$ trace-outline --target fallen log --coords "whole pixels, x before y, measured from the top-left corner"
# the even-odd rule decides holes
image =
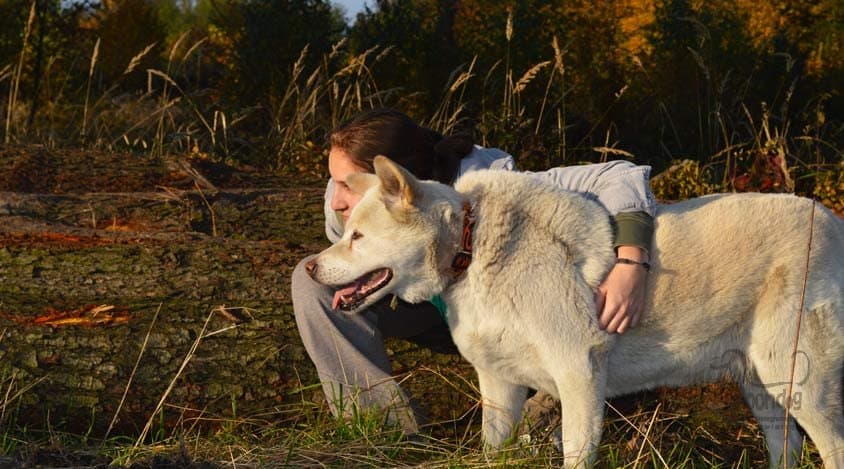
[[[299,259],[326,246],[322,229],[322,190],[319,186],[288,189],[229,190],[217,192],[173,190],[134,193],[50,194],[0,193],[0,386],[9,391],[0,418],[29,427],[104,432],[117,414],[117,431],[136,435],[163,400],[166,404],[156,417],[167,426],[195,424],[194,418],[225,417],[259,414],[303,397],[298,392],[306,388],[309,399],[319,398],[316,375],[299,339],[292,313],[289,288],[291,273]],[[446,390],[434,372],[410,380],[410,388],[423,399],[434,418],[452,418],[472,404],[456,390]],[[460,357],[435,354],[398,340],[388,344],[398,372],[425,365],[471,373]],[[455,397],[464,399],[467,406],[454,408]]]

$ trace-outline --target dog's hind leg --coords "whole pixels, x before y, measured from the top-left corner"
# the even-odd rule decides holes
[[[739,379],[739,385],[746,401],[764,434],[767,443],[770,467],[772,468],[781,467],[781,459],[785,448],[784,437],[785,409],[761,382],[755,370],[752,365],[745,379]],[[788,448],[789,454],[788,467],[793,466],[796,461],[796,457],[801,451],[803,440],[798,430],[793,417],[789,417]]]
[[[789,413],[803,428],[817,448],[827,467],[844,469],[844,419],[841,392],[842,361],[844,357],[844,305],[841,300],[844,289],[841,272],[818,263],[809,267],[808,278],[800,269],[796,274],[783,266],[773,266],[762,287],[749,330],[749,342],[745,351],[751,368],[756,372],[756,384],[749,397],[746,389],[745,394],[752,407],[754,399],[769,407],[761,413],[769,415],[773,422],[768,430],[761,421],[768,441],[772,468],[783,456],[783,435],[776,435],[788,428],[789,435],[797,434],[793,421],[784,426],[785,410],[783,406],[790,401]],[[822,258],[829,262],[837,262],[841,252],[830,248]],[[788,445],[789,459],[793,458],[792,451],[802,449],[789,437]],[[823,248],[823,238],[819,238],[818,247]],[[772,411],[771,400],[778,405]],[[813,251],[815,258],[820,255]]]
[[[787,356],[783,357],[782,351],[760,347],[750,350],[749,355],[764,390],[781,406],[789,399],[789,383],[791,404],[790,414],[801,425],[817,448],[827,468],[844,469],[844,404],[842,400],[842,382],[844,346],[840,316],[829,305],[805,311],[795,358],[790,357],[792,346],[788,346]],[[780,409],[778,422],[780,433],[783,428],[784,409]],[[789,452],[800,449],[789,439]],[[772,448],[771,453],[778,460],[783,452],[780,447],[776,454]],[[789,434],[795,434],[794,425],[789,422]],[[786,326],[783,330],[790,331],[795,329]],[[793,359],[794,373],[790,373]],[[766,429],[769,443],[772,439]]]
[[[512,434],[516,424],[520,419],[523,405],[527,397],[527,388],[522,386],[511,383],[479,368],[476,368],[482,400],[482,429],[485,446],[492,449],[500,448],[503,444]]]
[[[840,373],[836,378],[837,386],[832,386],[831,379],[822,386],[808,388],[802,387],[798,409],[796,398],[793,410],[797,422],[802,426],[815,445],[826,467],[832,469],[844,469],[844,415],[842,414]]]
[[[812,368],[802,383],[795,382],[791,396],[792,403],[789,420],[789,436],[788,447],[790,464],[794,462],[794,452],[800,453],[802,443],[794,423],[794,418],[801,425],[817,448],[827,468],[836,469],[844,469],[844,417],[841,404],[841,372],[833,374],[819,366],[820,370]],[[763,388],[753,387],[752,396],[745,395],[749,402],[756,400],[763,410],[762,417],[757,415],[768,441],[772,467],[776,467],[783,453],[783,423],[785,411],[781,404],[787,400],[787,383]],[[761,378],[765,384],[765,373],[760,373]],[[758,413],[755,407],[754,414]]]
[[[808,355],[807,374],[799,377],[801,381],[794,384],[792,413],[814,443],[827,468],[844,469],[844,388],[844,330],[841,309],[836,310],[831,306],[826,305],[806,312],[804,318],[805,329],[800,338],[800,348]]]

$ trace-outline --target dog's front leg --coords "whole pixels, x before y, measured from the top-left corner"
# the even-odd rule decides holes
[[[558,391],[561,398],[561,417],[562,439],[565,467],[588,467],[593,463],[600,440],[603,420],[606,378],[604,363],[595,363],[594,356],[592,360],[587,359],[577,367],[577,360],[569,360],[568,372],[557,378]]]
[[[479,384],[482,400],[482,414],[483,420],[482,429],[485,446],[489,449],[498,449],[510,437],[516,424],[521,416],[522,409],[527,393],[527,388],[509,382],[481,369],[476,369],[478,376]]]

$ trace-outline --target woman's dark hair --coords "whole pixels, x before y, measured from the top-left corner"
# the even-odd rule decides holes
[[[431,179],[448,184],[453,182],[458,172],[460,161],[473,150],[473,140],[468,135],[456,135],[445,137],[436,131],[420,126],[409,117],[396,109],[382,108],[364,112],[334,129],[329,136],[329,142],[332,147],[341,149],[347,153],[355,165],[369,172],[374,172],[373,163],[374,156],[385,155],[408,170],[419,179]]]

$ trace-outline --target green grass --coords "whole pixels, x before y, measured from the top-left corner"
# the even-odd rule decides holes
[[[49,422],[37,431],[15,426],[13,413],[0,423],[0,462],[9,457],[26,465],[152,467],[163,464],[199,467],[373,467],[421,466],[437,468],[516,467],[559,467],[564,461],[546,433],[535,432],[530,439],[514,438],[506,448],[495,452],[484,452],[480,434],[478,404],[465,411],[470,418],[455,422],[436,422],[421,436],[410,441],[395,428],[387,424],[383,414],[353,411],[351,418],[339,419],[330,414],[316,387],[292,394],[290,403],[254,415],[223,418],[208,416],[181,422],[174,428],[159,426],[141,442],[136,435],[114,435],[106,439],[97,438],[95,431],[74,434],[53,430]],[[626,399],[621,410],[612,401],[608,407],[597,467],[628,468],[751,468],[767,465],[763,439],[753,419],[729,420],[730,425],[721,427],[717,421],[708,422],[692,417],[696,409],[678,413],[685,405],[683,399],[673,399],[670,391],[664,391],[658,396],[648,394]],[[820,468],[821,464],[810,444],[805,443],[799,469]],[[735,402],[735,409],[724,409],[726,413],[742,412],[741,403]],[[708,401],[702,401],[700,407],[712,406]]]

